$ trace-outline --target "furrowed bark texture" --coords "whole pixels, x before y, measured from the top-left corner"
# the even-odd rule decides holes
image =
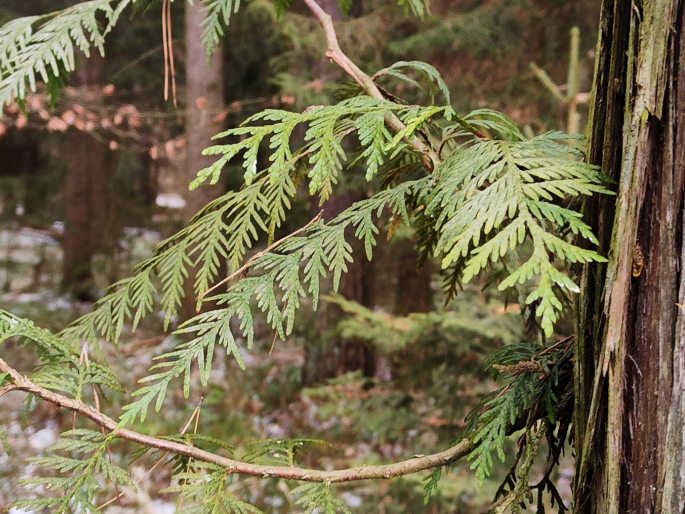
[[[609,264],[588,266],[584,271],[578,306],[575,385],[576,391],[575,427],[576,469],[573,510],[578,513],[683,513],[685,506],[685,422],[685,276],[682,272],[685,165],[685,39],[683,35],[685,4],[682,0],[643,1],[605,0],[602,7],[593,99],[589,124],[589,160],[617,182],[617,197],[592,199],[586,207],[586,216],[599,236],[601,249],[609,258]]]

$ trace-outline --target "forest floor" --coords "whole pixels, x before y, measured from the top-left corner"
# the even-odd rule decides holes
[[[316,388],[301,388],[304,345],[297,336],[272,348],[272,336],[264,326],[254,352],[244,354],[248,371],[242,372],[233,361],[217,355],[213,381],[207,388],[193,387],[194,394],[186,401],[179,392],[168,396],[163,417],[151,415],[142,430],[149,433],[168,434],[179,431],[202,398],[201,430],[236,445],[236,454],[249,457],[253,441],[261,437],[277,441],[288,438],[326,439],[326,443],[307,441],[299,462],[305,466],[331,468],[393,461],[449,444],[462,421],[437,414],[425,390],[403,390],[391,380],[367,379],[356,373],[346,374]],[[58,226],[53,232],[16,227],[0,232],[0,306],[16,314],[29,317],[57,330],[90,307],[58,293],[61,264]],[[0,457],[0,512],[6,511],[15,499],[46,492],[19,487],[17,479],[35,477],[40,471],[31,458],[42,454],[56,441],[60,433],[75,426],[72,414],[57,411],[51,405],[28,403],[23,395],[13,392],[0,398],[0,424],[7,435]],[[441,482],[440,496],[424,506],[422,475],[391,482],[358,484],[340,489],[342,499],[355,512],[379,512],[476,513],[491,501],[505,466],[481,487],[465,464],[454,468]],[[170,464],[149,473],[156,460],[148,455],[129,466],[136,487],[104,492],[102,500],[122,495],[104,511],[110,514],[170,514],[177,511],[173,496],[160,492],[170,484],[172,472]],[[135,381],[146,373],[154,356],[172,348],[177,342],[162,332],[160,320],[153,320],[123,340],[119,347],[103,346],[102,354],[119,374],[127,391],[135,390]],[[246,479],[235,486],[240,495],[269,513],[296,513],[295,500],[282,483]],[[161,237],[155,232],[130,229],[119,246],[132,263],[146,254]],[[16,342],[4,347],[18,369],[29,369],[35,356]],[[105,288],[113,265],[104,260],[98,264],[98,284]],[[569,463],[558,478],[560,490],[569,495]],[[123,462],[126,446],[111,458]],[[105,405],[112,416],[121,404]],[[10,514],[25,514],[15,508]]]

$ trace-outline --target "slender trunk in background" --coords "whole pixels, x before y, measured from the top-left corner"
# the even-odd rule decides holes
[[[223,53],[220,44],[209,58],[201,39],[205,10],[203,2],[197,1],[190,5],[186,5],[185,20],[186,114],[187,159],[186,170],[188,184],[199,170],[211,164],[214,160],[211,156],[203,156],[202,151],[211,144],[211,137],[223,128],[217,117],[223,107],[223,78],[222,67]],[[223,193],[223,185],[220,183],[213,186],[203,186],[195,191],[185,190],[184,195],[186,202],[184,217],[187,221],[203,207]],[[195,296],[193,290],[193,276],[186,283],[186,293],[182,310],[183,317],[188,318],[195,314]]]
[[[590,199],[585,212],[600,240],[601,249],[609,258],[609,264],[588,266],[583,272],[582,294],[579,299],[576,345],[575,420],[576,475],[574,489],[574,512],[586,514],[685,513],[685,287],[685,249],[683,240],[685,165],[685,0],[662,0],[637,3],[629,0],[604,0],[602,8],[593,99],[589,123],[589,159],[617,182],[618,196]]]
[[[354,259],[348,266],[348,272],[342,276],[339,293],[347,299],[372,309],[380,304],[398,314],[428,310],[431,302],[430,277],[429,266],[417,270],[418,257],[411,241],[405,240],[388,243],[380,238],[373,263],[368,262],[363,245],[355,237],[350,237]],[[372,376],[380,369],[387,369],[388,365],[372,345],[363,341],[341,338],[335,331],[335,326],[342,316],[338,306],[324,304],[320,308],[320,340],[310,340],[305,348],[305,361],[303,371],[303,382],[307,385],[312,385],[346,372],[360,370],[366,376]],[[325,219],[331,219],[357,201],[367,198],[365,189],[336,193],[324,206]],[[336,21],[342,20],[343,13],[337,0],[318,0],[321,7]],[[322,60],[313,71],[314,76],[324,82],[331,80],[328,74],[332,68],[328,60]],[[397,284],[395,291],[376,291],[376,285],[383,280],[388,280]],[[362,3],[354,1],[350,10],[351,15],[362,15]]]
[[[350,340],[343,340],[335,332],[335,326],[341,315],[339,307],[325,304],[320,307],[321,311],[319,319],[319,338],[309,341],[305,348],[305,361],[303,369],[303,382],[307,385],[312,385],[349,371],[362,370],[365,375],[373,375],[375,370],[375,358],[373,348],[366,343]],[[362,246],[352,240],[354,260],[348,264],[348,271],[341,278],[339,293],[347,299],[368,307],[372,306],[371,289],[371,278]],[[334,195],[323,207],[325,219],[329,220],[365,196],[361,192],[350,191]],[[337,75],[338,70],[332,67],[327,59],[323,59],[314,65],[313,76],[324,84],[333,79],[329,75],[332,69]],[[337,0],[320,0],[319,3],[335,22],[343,20],[343,13]]]
[[[309,339],[305,347],[305,359],[303,367],[303,384],[313,385],[349,371],[361,370],[365,376],[373,376],[375,369],[375,351],[367,342],[340,338],[335,329],[337,323],[341,318],[341,309],[336,305],[324,303],[319,308],[318,319],[319,331],[316,337]],[[348,270],[341,278],[339,294],[345,298],[371,308],[374,303],[372,296],[373,275],[370,264],[366,258],[363,246],[350,235],[349,241],[352,247],[353,261],[347,264]],[[365,197],[359,192],[349,191],[345,193],[337,193],[324,204],[324,220],[330,220],[356,202]]]
[[[79,299],[90,300],[95,299],[94,280],[91,264],[93,255],[104,248],[107,238],[106,221],[108,217],[108,203],[106,166],[109,149],[91,134],[71,127],[64,138],[66,174],[63,185],[63,193],[65,209],[64,216],[65,227],[63,242],[63,274],[62,281],[63,289],[70,292]],[[86,88],[94,88],[103,83],[103,58],[95,51],[89,59],[76,69],[75,80],[77,85]]]
[[[390,247],[386,258],[394,260],[395,283],[394,314],[404,316],[412,313],[427,312],[433,310],[433,299],[431,285],[431,276],[432,264],[429,259],[419,267],[419,257],[416,250],[415,241],[408,239],[400,239],[389,243]]]

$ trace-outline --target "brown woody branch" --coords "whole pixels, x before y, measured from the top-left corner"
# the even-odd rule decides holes
[[[326,56],[355,80],[368,96],[381,100],[386,99],[371,77],[358,67],[340,48],[332,18],[315,0],[303,0],[323,28],[327,44]],[[409,137],[404,140],[410,147],[421,154],[425,165],[431,171],[441,162],[438,153],[429,145],[415,137]],[[396,133],[400,132],[406,128],[403,122],[391,112],[385,115],[386,124]]]
[[[190,445],[143,434],[133,430],[120,427],[117,422],[100,411],[81,401],[64,396],[39,386],[10,366],[0,357],[0,372],[7,373],[14,383],[1,389],[5,392],[12,390],[20,390],[60,407],[68,409],[91,420],[100,427],[119,438],[163,451],[218,465],[226,469],[228,473],[232,473],[266,478],[273,477],[302,481],[335,483],[374,479],[388,479],[448,465],[467,455],[472,447],[471,441],[465,439],[444,451],[434,454],[414,458],[386,465],[360,466],[352,468],[328,471],[286,466],[269,466],[242,462],[209,452]]]

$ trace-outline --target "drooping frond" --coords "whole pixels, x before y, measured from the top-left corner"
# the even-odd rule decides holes
[[[410,137],[429,119],[447,111],[445,107],[423,107],[402,105],[387,101],[360,96],[344,100],[335,105],[312,107],[301,113],[269,109],[250,117],[239,127],[227,130],[216,135],[214,139],[227,138],[241,138],[236,142],[216,145],[205,150],[205,154],[219,156],[216,162],[199,172],[190,187],[194,188],[205,182],[216,183],[225,164],[242,153],[246,183],[251,183],[256,174],[260,148],[268,146],[268,165],[265,170],[275,181],[292,170],[297,161],[307,158],[310,195],[319,194],[322,202],[330,196],[343,162],[347,157],[341,141],[348,135],[356,133],[362,146],[362,154],[369,164],[366,174],[368,181],[374,176],[386,153],[399,147],[404,137]],[[384,116],[395,112],[408,127],[393,139],[383,124]],[[306,126],[303,146],[296,151],[291,148],[292,136],[297,126]]]
[[[291,491],[297,498],[297,504],[303,508],[305,514],[313,514],[317,513],[324,514],[351,514],[351,512],[344,503],[335,495],[335,491],[330,484],[322,483],[311,483],[304,484],[295,488]]]
[[[430,64],[420,61],[399,61],[375,73],[373,78],[377,79],[384,76],[392,77],[411,84],[417,88],[422,89],[421,84],[416,80],[407,74],[407,71],[414,71],[426,77],[432,85],[439,90],[443,97],[445,105],[448,107],[447,114],[451,117],[454,113],[451,108],[451,101],[450,92],[448,87],[440,73]],[[431,90],[431,103],[435,103],[432,92]]]
[[[240,7],[240,0],[202,0],[206,9],[206,15],[202,35],[202,40],[209,55],[213,53],[224,34],[225,27],[229,24],[231,16],[236,13]]]
[[[76,429],[63,433],[59,441],[50,448],[47,456],[34,459],[34,463],[42,469],[54,474],[53,476],[31,478],[23,481],[30,488],[42,488],[57,494],[49,495],[43,493],[32,499],[19,501],[15,504],[16,508],[40,511],[46,509],[53,513],[64,514],[75,512],[95,513],[100,511],[95,503],[96,497],[102,489],[100,480],[104,480],[108,483],[131,486],[132,482],[127,472],[120,467],[112,463],[107,451],[113,437],[97,431],[82,429]]]
[[[0,106],[25,97],[28,91],[35,91],[38,79],[48,82],[74,70],[76,62],[76,51],[79,50],[88,55],[93,47],[103,54],[105,37],[113,28],[122,12],[133,0],[88,0],[47,15],[24,17],[13,20],[0,28]]]
[[[535,419],[531,413],[539,413],[552,425],[558,421],[558,412],[567,412],[566,407],[572,399],[567,390],[571,382],[570,375],[572,371],[571,352],[567,339],[554,345],[548,346],[527,343],[509,345],[490,356],[489,367],[498,374],[506,378],[504,385],[486,398],[471,413],[467,419],[467,426],[462,435],[471,439],[475,444],[469,458],[479,480],[485,479],[490,473],[493,467],[493,453],[505,461],[504,445],[510,430],[525,428]]]
[[[158,245],[153,256],[137,266],[133,276],[112,286],[110,293],[96,303],[95,309],[63,332],[63,336],[95,341],[99,335],[115,343],[119,340],[127,321],[131,320],[132,329],[155,308],[155,298],[161,295],[160,304],[167,326],[176,315],[184,293],[183,286],[191,269],[197,270],[193,289],[198,297],[209,289],[221,268],[221,262],[228,261],[230,271],[239,267],[246,253],[263,232],[271,238],[284,219],[296,190],[292,175],[299,160],[307,159],[310,194],[319,194],[322,202],[329,197],[346,156],[341,141],[346,135],[356,132],[362,148],[361,155],[368,161],[367,179],[371,180],[391,150],[395,155],[404,146],[401,137],[392,139],[384,124],[385,114],[395,112],[408,124],[404,133],[408,138],[426,121],[444,111],[444,107],[419,108],[363,97],[355,97],[332,106],[322,106],[299,113],[270,109],[249,118],[243,126],[220,133],[217,138],[242,138],[235,142],[212,146],[204,152],[218,157],[213,164],[199,172],[190,188],[196,188],[206,181],[217,182],[224,166],[232,159],[242,153],[246,184],[241,190],[228,193],[208,205],[180,232]],[[291,147],[292,134],[298,125],[306,126],[304,145],[294,152]],[[258,156],[267,142],[270,151],[266,169],[257,172]]]
[[[222,513],[245,514],[263,514],[260,509],[237,498],[230,489],[231,478],[224,468],[211,464],[199,462],[193,462],[188,470],[176,473],[172,479],[177,483],[164,491],[178,493],[183,501],[182,508],[179,512],[185,514],[209,514]]]
[[[231,270],[238,268],[247,252],[262,233],[272,234],[281,224],[290,205],[290,200],[295,193],[295,185],[288,174],[275,181],[271,180],[265,174],[261,174],[254,182],[241,190],[227,193],[212,202],[193,218],[188,226],[173,236],[157,245],[154,255],[137,266],[132,276],[113,285],[110,292],[96,303],[95,308],[64,331],[63,335],[68,338],[95,341],[99,335],[114,343],[118,341],[127,321],[131,319],[133,331],[143,318],[151,313],[155,307],[155,299],[161,292],[160,305],[165,315],[165,324],[175,317],[184,295],[184,283],[191,269],[197,269],[194,285],[195,295],[200,295],[208,289],[219,273],[222,261],[227,261]]]
[[[528,378],[527,380],[517,380],[510,384],[507,389],[503,390],[503,394],[490,399],[484,403],[485,413],[481,415],[479,420],[482,424],[473,437],[476,447],[470,456],[471,466],[474,470],[477,478],[482,481],[489,475],[493,467],[493,454],[494,452],[503,463],[505,459],[504,445],[507,439],[508,430],[517,420],[520,414],[528,411],[536,398],[537,386],[537,381]]]
[[[442,269],[450,269],[456,281],[468,282],[487,268],[513,253],[524,260],[498,285],[501,290],[526,284],[530,288],[525,301],[529,305],[534,304],[544,332],[550,336],[562,307],[560,296],[564,291],[577,292],[579,288],[568,275],[557,268],[558,263],[574,263],[601,262],[605,259],[593,251],[575,245],[559,236],[564,229],[593,243],[597,243],[588,225],[583,222],[579,213],[559,205],[571,198],[609,192],[601,185],[602,179],[596,168],[569,158],[569,147],[561,143],[567,137],[562,134],[550,133],[528,140],[511,141],[483,139],[473,144],[458,147],[435,172],[435,186],[426,199],[426,215],[434,220],[435,244],[433,252],[442,259]],[[526,248],[530,248],[530,256],[524,257]]]
[[[386,148],[392,139],[391,135],[385,124],[385,116],[383,112],[370,112],[358,117],[355,123],[359,140],[364,149],[360,155],[366,160],[366,171],[365,178],[369,182],[377,173],[386,160]]]
[[[429,474],[424,478],[423,493],[424,505],[428,503],[433,495],[437,492],[439,483],[442,476],[443,468],[441,467],[436,468]]]
[[[0,344],[12,338],[28,339],[36,342],[40,351],[48,355],[58,357],[68,362],[72,362],[78,358],[78,354],[74,348],[68,343],[55,336],[48,331],[36,326],[33,322],[16,316],[4,310],[0,309]]]
[[[415,189],[424,186],[427,180],[405,182],[395,188],[377,193],[374,197],[358,202],[327,224],[320,222],[314,224],[300,236],[289,238],[274,250],[259,257],[250,267],[256,274],[247,277],[230,287],[227,292],[214,297],[220,308],[198,315],[183,325],[174,333],[191,339],[170,352],[159,357],[160,362],[152,367],[153,374],[143,379],[143,387],[134,393],[136,400],[123,408],[122,422],[127,423],[139,417],[143,420],[153,401],[157,410],[161,407],[168,387],[173,379],[183,376],[185,395],[189,393],[191,369],[194,363],[199,367],[201,383],[207,384],[211,370],[214,352],[217,345],[235,358],[240,366],[245,367],[239,346],[239,337],[244,338],[250,350],[254,336],[254,310],[261,311],[274,331],[283,339],[292,332],[296,312],[300,307],[302,298],[308,293],[316,309],[320,291],[320,280],[327,275],[332,275],[333,287],[337,290],[342,274],[346,272],[348,263],[352,260],[352,248],[347,239],[349,228],[364,245],[370,259],[378,231],[372,219],[388,210],[406,219],[407,203]],[[233,320],[237,321],[238,331],[236,335]]]
[[[0,344],[9,339],[14,338],[30,342],[32,347],[36,349],[43,363],[31,377],[34,382],[49,389],[63,392],[72,397],[79,398],[83,396],[85,387],[90,386],[104,387],[112,391],[119,392],[124,391],[118,379],[111,369],[91,359],[82,359],[79,351],[68,341],[54,335],[49,331],[35,325],[32,321],[14,316],[0,309]]]
[[[599,254],[573,245],[558,235],[563,228],[594,242],[591,232],[575,212],[552,202],[603,191],[596,169],[570,159],[567,146],[560,144],[561,136],[552,133],[526,141],[509,125],[485,112],[466,123],[470,140],[457,147],[431,177],[401,183],[351,207],[327,224],[317,223],[302,234],[284,241],[278,248],[250,264],[254,274],[233,285],[227,293],[214,297],[222,308],[199,315],[176,331],[177,335],[190,338],[173,351],[161,356],[153,375],[146,377],[142,388],[135,393],[137,400],[125,407],[124,422],[144,416],[153,401],[159,410],[171,380],[183,376],[186,395],[190,386],[190,370],[196,361],[202,383],[206,385],[217,344],[244,366],[239,344],[242,337],[250,349],[254,338],[254,310],[260,311],[282,339],[290,333],[303,296],[310,296],[316,309],[322,276],[330,275],[335,289],[353,256],[346,235],[352,228],[370,259],[378,230],[373,219],[387,209],[409,224],[415,212],[432,221],[427,242],[455,281],[466,282],[510,254],[522,259],[530,247],[530,256],[500,283],[500,289],[516,286],[529,287],[526,303],[534,304],[543,329],[549,335],[562,307],[559,290],[575,291],[577,287],[568,275],[556,268],[556,263],[600,261]],[[320,123],[329,126],[328,133],[333,135],[336,122],[344,116],[384,112],[386,102],[356,100],[302,114],[271,110],[251,120],[276,121],[270,124],[237,128],[246,139],[216,147],[216,152],[233,157],[243,150],[248,183],[263,139],[270,137],[273,162],[264,172],[268,184],[289,172],[290,133],[303,118],[318,131]],[[409,134],[444,108],[391,107],[406,120],[405,133]],[[515,141],[480,139],[472,133],[481,129],[518,136]],[[308,147],[310,163],[326,144],[318,137],[317,146]],[[199,173],[198,182],[213,176],[217,170]],[[310,182],[321,188],[319,177],[311,173]],[[336,165],[322,156],[330,162],[323,168],[330,174]],[[253,182],[240,194],[244,196],[258,182]],[[232,321],[238,321],[238,335]],[[394,140],[385,147],[401,142]]]

